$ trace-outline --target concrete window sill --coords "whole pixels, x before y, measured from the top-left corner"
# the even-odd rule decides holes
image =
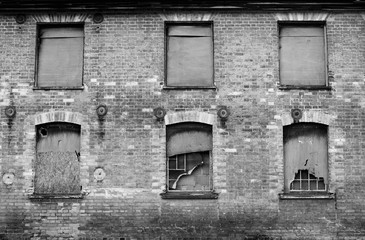
[[[33,87],[33,90],[42,90],[46,91],[51,90],[84,90],[84,86],[81,86],[77,87]]]
[[[281,90],[328,90],[328,91],[332,90],[332,87],[328,86],[303,86],[287,85],[280,85],[278,88]]]
[[[177,191],[175,192],[165,192],[160,194],[162,199],[217,199],[219,194],[213,191]]]
[[[323,193],[317,192],[300,192],[296,193],[280,193],[279,195],[279,199],[282,200],[328,200],[335,199],[335,195],[334,193],[324,192]]]
[[[178,87],[172,86],[163,86],[163,90],[215,90],[217,89],[216,86],[201,87],[195,86],[197,87],[185,86]]]
[[[32,199],[36,200],[49,199],[83,199],[85,195],[86,194],[61,194],[57,195],[39,194],[30,194],[32,195],[28,195],[28,198],[32,200]]]

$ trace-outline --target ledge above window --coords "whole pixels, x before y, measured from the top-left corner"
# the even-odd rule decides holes
[[[279,193],[279,199],[284,200],[328,200],[335,199],[335,195],[334,193],[326,192],[292,192],[290,193]]]
[[[306,85],[301,86],[289,85],[280,85],[278,88],[281,90],[328,90],[328,91],[332,90],[332,87],[328,86],[322,86]]]
[[[165,192],[160,194],[162,199],[217,199],[219,194],[213,191],[179,191],[173,192],[169,191],[171,192]]]

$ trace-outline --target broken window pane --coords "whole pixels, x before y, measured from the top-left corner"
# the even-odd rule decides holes
[[[38,87],[82,87],[83,59],[83,47],[84,41],[83,26],[79,25],[43,25],[45,26],[40,26],[38,40],[38,58],[37,65],[38,69],[37,76],[37,83]]]
[[[298,181],[294,180],[291,184],[291,189],[294,190],[300,190],[300,181]]]
[[[308,171],[306,170],[300,171],[301,173],[301,179],[308,179]]]
[[[175,124],[167,126],[167,152],[168,158],[167,165],[167,182],[169,190],[198,191],[207,191],[211,189],[210,178],[211,165],[210,164],[212,145],[212,135],[211,133],[212,129],[210,125],[197,123],[188,122],[188,123]]]
[[[169,25],[167,27],[167,48],[166,52],[167,68],[167,86],[184,87],[208,87],[213,86],[213,49],[212,30],[210,24],[190,25]]]
[[[186,155],[178,155],[177,157],[178,163],[178,167],[176,168],[181,169],[185,170],[186,162]]]
[[[282,85],[306,86],[326,86],[326,66],[324,25],[318,24],[292,24],[286,23],[280,25],[280,47],[279,51],[280,57],[280,80]]]
[[[309,173],[308,170],[299,170],[296,174],[294,179],[290,185],[290,190],[295,190],[306,191],[311,190],[316,191],[321,190],[325,190],[325,186],[323,177],[319,178],[315,177],[315,175]],[[309,174],[309,178],[308,179],[308,174]]]
[[[322,124],[308,123],[298,123],[284,127],[284,147],[285,169],[285,192],[296,191],[327,191],[327,186],[328,173],[327,164],[328,147],[327,138],[327,126]]]
[[[173,169],[169,166],[169,190],[209,190],[209,174],[209,152],[197,152],[193,153],[177,155],[176,158],[183,160],[183,166],[186,166],[186,169]]]
[[[174,156],[172,157],[170,157],[169,160],[169,169],[176,169],[177,167],[176,161],[176,157]]]
[[[35,163],[35,178],[34,185],[36,194],[48,194],[52,195],[63,194],[76,194],[80,193],[80,180],[79,176],[80,166],[80,126],[75,124],[63,123],[50,123],[37,126],[36,162]]]
[[[319,178],[318,185],[318,190],[326,190],[326,186],[323,178]]]

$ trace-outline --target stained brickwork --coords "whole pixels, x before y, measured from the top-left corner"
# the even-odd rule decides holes
[[[365,81],[365,21],[360,12],[317,12],[285,14],[265,11],[251,12],[228,10],[202,11],[154,10],[105,11],[103,23],[92,22],[92,12],[27,12],[27,21],[23,24],[15,23],[15,14],[0,14],[0,94],[1,120],[0,171],[2,179],[0,186],[0,239],[175,239],[179,238],[212,239],[365,239],[365,205],[364,201],[365,165]],[[215,192],[219,194],[218,199],[162,199],[160,195],[166,188],[166,125],[181,121],[194,121],[212,124],[213,147],[211,164],[213,168],[212,179]],[[290,113],[296,107],[303,111],[303,121],[328,124],[328,161],[329,191],[336,197],[325,199],[279,199],[284,187],[283,127],[293,123]],[[294,89],[280,89],[279,71],[278,20],[326,20],[329,89],[314,90]],[[66,122],[81,125],[80,175],[81,195],[58,198],[42,198],[34,194],[34,184],[36,156],[36,126],[51,122]],[[165,89],[165,50],[164,21],[196,21],[200,20],[212,21],[214,41],[214,89]],[[83,79],[84,88],[80,90],[34,90],[37,22],[83,22],[85,35]],[[216,114],[220,106],[227,106],[231,114],[224,123]],[[164,121],[157,121],[152,110],[161,106],[168,112]],[[96,108],[101,104],[107,105],[108,112],[103,118],[96,115]],[[8,105],[16,108],[16,117],[10,118],[3,112]],[[102,168],[106,176],[99,180],[93,175],[96,168]],[[9,183],[3,176],[15,176]]]

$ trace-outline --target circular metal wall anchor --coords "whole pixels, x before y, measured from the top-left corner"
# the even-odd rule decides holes
[[[100,181],[104,180],[104,179],[106,175],[106,174],[103,168],[96,168],[94,171],[94,177],[96,181],[100,182]]]
[[[6,173],[4,174],[2,179],[4,184],[9,185],[13,184],[15,176],[13,173]]]
[[[98,24],[103,22],[104,18],[103,14],[99,13],[95,13],[93,16],[93,22]]]
[[[101,117],[105,116],[107,114],[108,110],[107,106],[103,104],[102,104],[98,106],[96,110],[98,116]]]
[[[9,106],[5,108],[5,115],[10,118],[11,118],[15,117],[16,113],[16,110],[14,106]]]
[[[230,112],[226,106],[222,106],[218,109],[217,114],[222,120],[227,120],[230,115]]]
[[[158,107],[153,110],[154,116],[158,119],[156,120],[161,121],[163,120],[165,115],[166,115],[166,113],[165,109],[161,107]]]
[[[26,15],[22,14],[18,14],[17,16],[16,14],[15,21],[19,24],[24,24],[26,21]]]
[[[302,111],[299,109],[292,109],[291,111],[291,115],[295,123],[299,122],[299,121],[302,117]]]

